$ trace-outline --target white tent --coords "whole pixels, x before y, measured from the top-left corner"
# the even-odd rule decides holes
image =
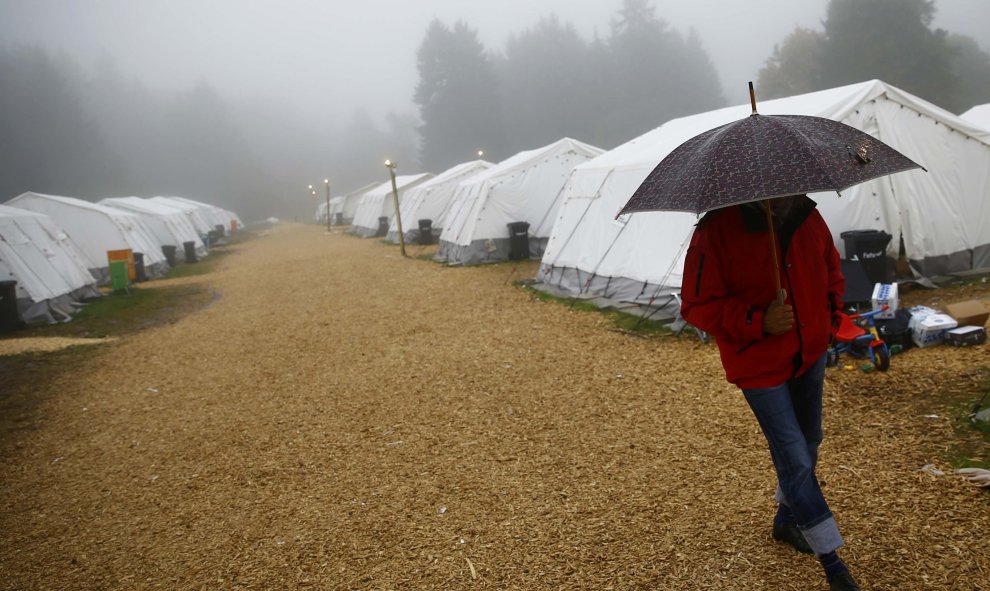
[[[407,191],[402,197],[400,204],[400,212],[405,241],[415,241],[419,235],[419,220],[430,220],[432,233],[437,236],[442,228],[440,223],[441,215],[448,209],[458,184],[495,165],[482,159],[459,164]],[[398,233],[397,220],[393,217],[386,239],[392,242],[398,242]]]
[[[182,211],[200,236],[202,238],[207,236],[209,232],[215,229],[209,220],[206,218],[202,208],[184,202],[173,197],[156,196],[149,199],[151,202],[161,203]]]
[[[212,225],[211,230],[215,230],[219,225],[224,227],[223,233],[226,234],[232,231],[235,222],[237,227],[244,227],[242,222],[236,213],[214,205],[183,197],[172,196],[171,199],[199,208],[205,212],[204,217],[208,219]]]
[[[386,217],[390,223],[395,213],[392,184],[390,180],[364,193],[360,200],[351,225],[351,232],[366,238],[378,234],[379,224],[379,218]],[[429,172],[412,175],[400,175],[395,178],[396,189],[400,200],[406,191],[430,179],[433,175]]]
[[[142,253],[146,273],[150,278],[164,275],[169,268],[159,243],[138,216],[115,209],[70,197],[54,196],[28,192],[11,199],[6,205],[48,215],[71,237],[86,257],[87,267],[101,282],[109,282],[109,266],[107,252],[111,250],[131,249],[134,253]]]
[[[140,216],[162,246],[174,246],[178,252],[182,251],[185,242],[193,242],[198,255],[202,256],[206,254],[206,247],[184,213],[180,210],[159,202],[155,202],[137,197],[122,197],[100,199],[99,204],[131,213]]]
[[[343,197],[338,196],[333,198],[328,201],[324,201],[318,204],[314,216],[314,222],[325,224],[327,220],[328,210],[332,208],[334,205],[343,201]]]
[[[836,239],[845,230],[880,229],[894,236],[887,254],[896,258],[902,236],[908,260],[917,272],[926,276],[990,265],[990,134],[938,107],[877,80],[757,104],[760,114],[797,114],[819,116],[840,121],[872,134],[927,168],[928,172],[915,170],[884,177],[845,190],[840,198],[834,193],[812,194]],[[673,120],[575,169],[568,182],[560,211],[537,278],[544,283],[570,293],[646,302],[663,290],[675,291],[680,287],[684,251],[698,217],[683,213],[649,212],[614,218],[651,170],[678,145],[699,133],[750,115],[749,103]],[[837,240],[841,253],[845,246]]]
[[[979,105],[973,107],[960,115],[961,118],[986,130],[990,130],[990,103]]]
[[[77,301],[100,296],[95,279],[88,271],[82,254],[69,236],[46,215],[11,207],[0,205],[0,281],[17,281],[15,288],[18,309],[21,319],[26,323],[54,322],[68,320],[76,309]]]
[[[336,224],[348,225],[352,223],[360,201],[361,197],[366,193],[380,184],[378,183],[371,183],[340,196],[335,197],[330,200],[330,215],[333,216],[340,214],[339,221],[335,218],[333,223]],[[317,214],[317,221],[326,222],[326,217],[320,217],[319,211]]]
[[[569,173],[574,167],[602,154],[602,149],[568,138],[564,138],[554,143],[537,149],[521,152],[474,176],[459,185],[453,198],[449,211],[442,221],[443,229],[436,258],[454,264],[472,264],[507,259],[510,251],[508,223],[528,222],[528,244],[531,256],[541,256],[551,231],[561,199],[562,189]]]

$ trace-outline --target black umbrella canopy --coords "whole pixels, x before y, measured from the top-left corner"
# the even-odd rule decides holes
[[[754,115],[710,130],[686,141],[670,153],[646,178],[618,215],[640,211],[680,211],[698,213],[747,202],[824,191],[841,191],[851,186],[885,175],[922,167],[881,141],[851,126],[825,118],[799,115]]]

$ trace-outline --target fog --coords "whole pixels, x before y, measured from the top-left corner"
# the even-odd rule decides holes
[[[486,50],[495,55],[504,50],[507,39],[551,14],[568,23],[586,40],[607,37],[622,0],[365,0],[359,1],[321,0],[0,0],[0,38],[6,47],[34,46],[77,63],[87,74],[108,67],[144,85],[152,94],[175,95],[206,84],[233,110],[240,140],[248,143],[266,171],[265,192],[274,193],[268,207],[251,204],[248,214],[301,216],[312,206],[300,187],[335,175],[334,194],[377,179],[356,177],[352,166],[334,165],[343,131],[364,113],[372,125],[388,127],[389,118],[419,116],[412,97],[418,80],[416,53],[433,18],[450,25],[461,19],[476,31]],[[746,81],[753,80],[773,50],[795,27],[820,28],[828,0],[749,0],[654,0],[655,13],[683,35],[695,30],[716,69],[726,103],[746,102]],[[985,52],[990,46],[990,3],[985,0],[938,0],[934,26],[971,36]],[[110,186],[165,193],[170,188],[137,184]],[[384,176],[384,168],[372,161],[366,174]],[[237,199],[228,195],[223,205],[237,207]],[[643,123],[643,132],[663,122],[651,121]],[[41,190],[45,187],[23,186],[19,190]],[[59,190],[72,194],[71,188],[61,184]],[[0,201],[15,196],[0,193]]]

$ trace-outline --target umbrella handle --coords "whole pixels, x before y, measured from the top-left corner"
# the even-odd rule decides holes
[[[770,243],[770,247],[774,268],[774,276],[776,300],[777,304],[783,304],[786,298],[786,291],[782,289],[780,277],[780,266],[778,258],[776,237],[772,217],[770,200],[765,200],[764,202],[769,233]]]

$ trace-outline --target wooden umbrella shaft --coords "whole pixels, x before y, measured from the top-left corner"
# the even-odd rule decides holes
[[[766,215],[769,233],[771,251],[774,269],[774,277],[776,300],[777,304],[783,304],[786,297],[786,292],[782,289],[780,275],[780,264],[777,251],[777,243],[772,216],[772,208],[770,200],[765,200],[765,205]]]

